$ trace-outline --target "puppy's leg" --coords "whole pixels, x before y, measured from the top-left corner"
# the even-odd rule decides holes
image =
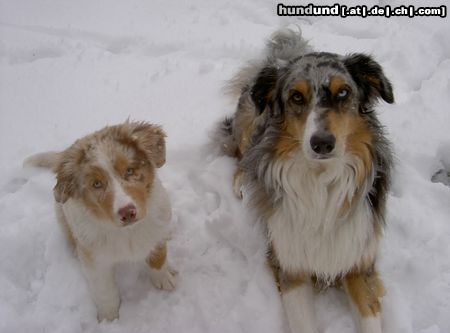
[[[167,262],[167,249],[166,242],[163,242],[153,249],[149,256],[147,257],[146,261],[150,269],[150,275],[152,282],[154,286],[160,289],[169,290],[173,290],[176,285],[176,270],[171,267]]]
[[[370,270],[369,272],[359,273],[351,273],[346,276],[344,280],[344,287],[347,294],[356,318],[360,333],[382,333],[380,316],[381,310],[381,297],[386,293],[381,280],[375,270]]]
[[[80,256],[83,272],[87,280],[91,296],[97,308],[97,318],[99,322],[106,319],[106,320],[111,321],[119,317],[119,311],[120,301],[119,292],[115,282],[113,267],[108,265],[101,265],[92,261],[85,257],[86,253]]]
[[[287,317],[290,328],[292,333],[317,333],[314,306],[314,299],[313,290],[310,278],[305,274],[292,275],[284,273],[280,273],[279,281],[282,301]]]

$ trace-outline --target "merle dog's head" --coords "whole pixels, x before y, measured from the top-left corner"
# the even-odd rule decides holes
[[[328,53],[310,53],[294,59],[281,65],[268,65],[260,71],[252,88],[251,95],[258,113],[268,112],[270,118],[277,120],[282,134],[276,144],[275,151],[276,155],[283,156],[299,150],[310,160],[321,161],[340,157],[347,154],[354,154],[365,160],[369,158],[369,151],[375,134],[369,123],[375,102],[380,99],[390,103],[395,102],[391,84],[384,74],[380,65],[367,54],[353,54],[345,56]]]

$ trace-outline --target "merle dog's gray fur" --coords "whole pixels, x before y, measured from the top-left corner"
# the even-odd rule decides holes
[[[308,44],[308,42],[301,37],[301,33],[286,29],[277,31],[267,42],[265,51],[262,59],[250,61],[244,66],[238,72],[228,83],[226,90],[234,97],[238,97],[246,90],[250,90],[253,86],[257,78],[259,73],[263,68],[268,67],[281,68],[285,66],[287,62],[301,55],[312,52],[312,48]]]
[[[321,96],[321,91],[325,85],[324,80],[335,73],[345,77],[353,84],[351,88],[357,95],[354,107],[366,123],[373,136],[372,144],[369,148],[373,163],[373,177],[366,180],[368,189],[365,199],[370,203],[373,210],[375,223],[384,224],[385,204],[387,193],[389,189],[393,161],[390,145],[384,134],[383,128],[373,111],[377,101],[380,97],[390,104],[394,99],[390,82],[384,75],[380,66],[369,56],[362,54],[353,54],[345,56],[322,52],[312,52],[306,41],[299,34],[289,30],[282,30],[275,33],[268,43],[264,60],[253,62],[243,68],[230,83],[233,92],[239,92],[240,96],[236,114],[243,111],[243,104],[253,103],[254,112],[263,118],[255,129],[249,145],[242,157],[239,166],[245,173],[245,183],[249,192],[250,204],[257,206],[264,219],[280,201],[283,192],[264,182],[265,174],[273,160],[275,144],[281,135],[280,123],[282,124],[285,110],[284,106],[287,100],[290,86],[300,78],[306,78],[313,82],[314,95]],[[233,118],[228,118],[223,123],[220,130],[222,141],[228,148],[223,150],[229,155],[234,156],[238,146],[234,131]],[[376,75],[380,83],[378,87],[366,81],[366,75]],[[271,98],[266,100],[269,91],[272,91]],[[322,103],[326,103],[325,96]]]

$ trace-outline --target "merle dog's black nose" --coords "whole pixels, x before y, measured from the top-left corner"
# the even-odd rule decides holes
[[[335,136],[328,132],[317,132],[310,138],[310,143],[312,150],[318,154],[328,154],[334,149],[336,140]]]

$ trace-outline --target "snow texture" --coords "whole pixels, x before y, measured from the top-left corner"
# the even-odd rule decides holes
[[[300,26],[304,35],[316,49],[338,53],[365,52],[372,54],[383,66],[395,89],[396,105],[379,104],[378,112],[394,144],[396,155],[394,182],[388,203],[388,224],[382,244],[378,264],[387,287],[382,320],[385,333],[450,333],[450,188],[431,177],[439,170],[450,171],[450,23],[448,18],[333,18],[329,17],[283,18],[276,15],[276,2],[249,0],[206,1],[144,0],[112,1],[0,0],[0,212],[0,332],[287,332],[287,325],[273,278],[266,265],[263,229],[232,193],[231,182],[235,161],[226,157],[218,157],[208,146],[208,135],[217,120],[233,112],[234,104],[223,93],[224,82],[244,63],[261,52],[266,39],[275,29],[289,24]],[[116,270],[122,298],[119,320],[99,324],[77,261],[67,247],[54,215],[52,189],[56,180],[50,172],[20,167],[24,158],[35,152],[64,149],[76,139],[108,124],[120,123],[128,118],[162,124],[168,134],[168,158],[159,175],[170,194],[174,211],[173,238],[169,245],[170,257],[179,272],[179,282],[175,292],[158,291],[151,285],[145,264],[123,264]],[[343,291],[332,289],[317,296],[315,304],[320,332],[356,332]],[[412,1],[416,6],[445,4],[440,2]],[[398,0],[388,3],[392,6],[404,4]],[[386,2],[368,1],[372,5]]]

